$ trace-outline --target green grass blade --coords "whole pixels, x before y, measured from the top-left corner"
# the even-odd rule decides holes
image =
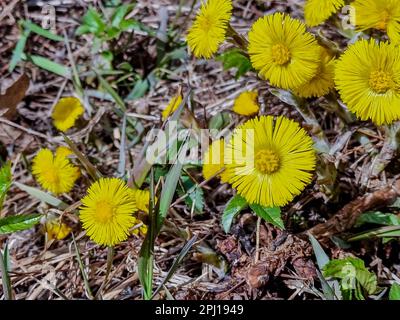
[[[181,161],[177,161],[172,167],[168,173],[166,177],[166,181],[161,193],[160,200],[158,216],[157,215],[156,233],[158,234],[160,231],[164,221],[170,208],[171,203],[175,193],[179,179],[180,179],[181,173],[183,167],[183,163]],[[184,143],[179,153],[184,152],[181,150],[186,150],[186,143]]]
[[[13,294],[10,279],[6,262],[0,249],[0,272],[2,281],[3,291],[5,299],[6,300],[12,300],[13,298]]]
[[[194,236],[185,244],[178,256],[175,259],[172,265],[167,274],[160,285],[159,286],[154,292],[152,298],[160,291],[171,278],[178,268],[182,262],[184,258],[190,250],[196,241],[198,237]]]
[[[86,291],[89,298],[93,300],[94,298],[88,279],[87,274],[86,274],[83,262],[81,258],[79,250],[74,236],[72,232],[72,237],[77,261],[83,278]]]
[[[105,79],[97,72],[96,73],[98,78],[101,85],[110,95],[118,106],[120,107],[122,111],[126,111],[126,106],[123,100],[119,95]]]
[[[77,147],[66,135],[62,134],[65,141],[68,145],[70,149],[74,152],[78,159],[84,167],[87,172],[92,178],[95,181],[103,177],[102,176],[102,175],[94,165],[81,153]]]
[[[43,69],[51,72],[58,75],[66,78],[69,79],[71,78],[71,72],[70,68],[64,66],[53,61],[42,56],[25,54],[22,54],[22,59],[30,61],[37,66]]]
[[[55,197],[50,194],[33,187],[28,186],[23,184],[16,181],[14,181],[13,184],[23,191],[27,192],[29,194],[35,198],[36,198],[50,205],[58,208],[62,210],[66,209],[68,206],[67,204]]]
[[[153,267],[154,259],[153,252],[154,248],[156,223],[156,219],[159,209],[158,204],[159,203],[155,204],[155,194],[154,175],[154,171],[152,167],[150,175],[150,193],[149,216],[149,226],[148,231],[142,245],[141,249],[139,253],[138,264],[138,276],[141,283],[143,287],[143,296],[145,300],[150,300],[152,296]]]
[[[26,29],[27,29],[39,35],[54,41],[62,41],[64,40],[63,37],[57,35],[48,30],[42,28],[38,25],[28,20],[23,20],[22,22],[22,26]]]
[[[15,68],[16,66],[22,59],[23,54],[26,43],[30,33],[30,29],[24,29],[22,33],[13,52],[13,54],[8,68],[9,72],[12,72]]]
[[[119,153],[118,171],[118,175],[121,177],[125,176],[126,159],[125,151],[126,147],[126,123],[127,119],[126,114],[124,114],[121,132],[120,148]]]
[[[11,165],[9,161],[3,166],[1,167],[0,172],[0,209],[2,208],[4,200],[11,185],[12,181],[11,169]]]

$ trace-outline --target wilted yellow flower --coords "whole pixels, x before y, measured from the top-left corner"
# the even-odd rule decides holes
[[[249,33],[249,44],[248,51],[253,67],[258,70],[261,76],[270,81],[272,85],[285,89],[294,89],[304,84],[314,77],[318,69],[320,57],[320,49],[313,35],[307,32],[305,24],[300,21],[282,13],[276,13],[258,19],[253,25]]]
[[[135,220],[134,225],[132,232],[134,234],[138,236],[139,236],[139,233],[142,236],[146,236],[148,230],[148,226],[141,221],[141,220],[134,217]]]
[[[225,39],[228,26],[232,13],[233,6],[231,0],[209,0],[203,2],[199,12],[196,17],[194,22],[188,33],[187,40],[189,46],[194,55],[199,58],[210,58],[217,52],[220,45]]]
[[[321,47],[321,57],[319,67],[316,74],[310,81],[296,89],[294,91],[298,96],[306,98],[317,97],[321,97],[329,93],[333,89],[335,85],[334,80],[335,66],[336,60],[329,54],[325,48]]]
[[[307,0],[305,6],[305,16],[306,24],[312,27],[321,24],[329,18],[333,14],[337,12],[340,8],[344,6],[344,0]]]
[[[255,91],[246,91],[242,93],[235,99],[233,110],[234,112],[240,115],[249,116],[256,114],[259,112],[259,107],[257,99],[258,99],[258,93]]]
[[[112,246],[126,240],[129,234],[129,231],[136,221],[136,219],[132,214],[137,210],[135,200],[130,190],[123,180],[115,178],[102,178],[92,184],[89,188],[85,197],[81,200],[82,204],[80,208],[80,219],[87,234],[93,241],[101,245]]]
[[[351,4],[354,9],[351,14],[352,23],[357,26],[358,29],[362,31],[369,29],[375,29],[387,32],[388,35],[391,41],[397,44],[400,42],[400,6],[398,0],[357,0],[351,3]]]
[[[163,110],[162,114],[162,118],[164,121],[172,114],[177,110],[182,102],[182,96],[179,92],[179,94],[173,97],[170,101],[167,107]]]
[[[400,119],[400,49],[394,45],[384,42],[376,43],[374,39],[369,40],[361,40],[350,46],[341,57],[336,66],[335,77],[335,82],[342,99],[349,109],[357,115],[362,120],[371,120],[378,125],[389,124]]]
[[[132,189],[132,192],[136,202],[136,205],[137,209],[146,213],[149,213],[150,193],[150,191],[148,190]]]
[[[203,159],[203,170],[202,168],[203,177],[207,180],[214,176],[219,172],[218,177],[220,177],[223,182],[224,180],[224,171],[220,171],[224,168],[224,139],[220,139],[212,142],[208,149],[205,153]]]
[[[225,149],[225,175],[227,180],[250,204],[255,203],[268,207],[284,206],[296,196],[300,194],[307,184],[311,182],[316,163],[316,156],[313,147],[313,141],[299,124],[285,117],[278,117],[275,122],[273,116],[263,116],[252,119],[235,129],[232,137]]]
[[[80,177],[80,172],[78,168],[72,165],[70,161],[63,155],[57,154],[55,157],[49,149],[41,149],[33,160],[32,171],[33,174],[43,188],[56,194],[69,192],[73,188],[75,181]]]
[[[52,114],[53,122],[54,126],[59,130],[65,132],[69,129],[74,126],[75,122],[84,112],[84,108],[79,99],[74,97],[67,97],[59,100],[59,101],[55,106]]]
[[[72,229],[66,224],[61,221],[55,217],[50,217],[46,219],[44,227],[48,238],[50,240],[56,239],[57,240],[61,240],[65,238],[71,233]]]

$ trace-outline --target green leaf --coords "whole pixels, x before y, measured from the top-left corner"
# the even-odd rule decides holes
[[[368,295],[374,294],[379,291],[377,284],[377,278],[375,274],[371,272],[369,272],[365,266],[364,261],[358,258],[348,257],[349,258],[332,260],[323,268],[323,273],[325,277],[333,277],[341,280],[341,287],[343,295],[349,299],[352,297],[353,291],[356,299],[360,300],[364,299],[364,292]]]
[[[77,35],[81,35],[87,33],[92,33],[96,35],[97,36],[101,36],[101,32],[102,34],[106,28],[106,24],[103,21],[103,19],[101,15],[92,7],[86,12],[86,13],[84,17],[83,18],[83,26],[77,29],[76,33]]]
[[[134,4],[130,4],[128,5],[122,5],[117,8],[114,13],[111,20],[111,24],[114,28],[115,27],[119,28],[121,23],[124,19],[128,12],[132,10],[134,6]]]
[[[62,210],[66,209],[68,206],[67,204],[51,195],[51,194],[44,192],[36,188],[25,185],[20,183],[16,181],[12,183],[20,189],[26,192],[32,196],[46,203],[58,208]]]
[[[25,54],[22,54],[22,59],[25,60],[31,61],[33,63],[37,66],[43,69],[48,71],[53,72],[53,73],[66,78],[71,78],[71,69],[46,58],[41,56]]]
[[[2,207],[4,200],[12,182],[11,167],[11,166],[10,162],[8,162],[3,166],[1,167],[0,172],[0,211]]]
[[[242,210],[248,206],[247,202],[244,198],[239,195],[235,195],[234,197],[230,199],[225,208],[222,217],[221,222],[224,230],[227,234],[230,230],[231,226],[234,219]]]
[[[389,295],[389,300],[400,300],[400,285],[397,283],[393,283],[390,290]]]
[[[143,97],[149,88],[149,83],[147,79],[141,80],[140,78],[135,84],[134,88],[133,89],[126,98],[127,101],[139,99],[139,98]]]
[[[229,112],[219,112],[211,118],[209,122],[209,126],[208,126],[210,130],[218,130],[218,131],[224,128],[232,122],[232,118]]]
[[[230,50],[225,52],[219,56],[218,55],[217,60],[222,62],[225,70],[228,70],[232,68],[236,68],[237,70],[235,77],[237,79],[244,75],[244,74],[252,69],[252,66],[250,61],[249,58],[244,55],[240,50],[236,49],[232,49]]]
[[[35,225],[39,223],[42,216],[41,214],[31,214],[27,215],[18,215],[10,216],[0,219],[0,234],[6,234],[15,232],[29,229]]]
[[[204,207],[204,193],[201,187],[200,187],[188,176],[185,175],[180,178],[182,183],[177,190],[179,196],[184,196],[186,193],[187,195],[184,200],[190,210],[194,207],[194,212],[198,214],[202,214]]]
[[[51,40],[58,41],[64,41],[64,38],[55,34],[48,30],[42,28],[38,25],[28,20],[23,20],[22,22],[22,26],[26,29],[27,29],[43,37],[47,38]]]
[[[281,217],[281,211],[279,207],[273,207],[271,208],[263,207],[257,204],[253,204],[249,206],[254,212],[258,216],[262,218],[266,221],[283,230],[284,228],[285,230],[283,221]]]
[[[393,214],[388,213],[384,213],[377,211],[373,212],[367,212],[363,214],[358,218],[355,226],[358,227],[362,225],[367,223],[384,225],[391,226],[396,226],[400,225],[400,218]]]
[[[30,33],[30,29],[25,29],[22,33],[13,52],[13,54],[8,68],[9,72],[12,72],[16,66],[22,59],[23,53],[26,43],[28,37]]]

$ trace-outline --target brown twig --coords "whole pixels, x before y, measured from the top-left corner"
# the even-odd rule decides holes
[[[355,223],[358,217],[365,212],[372,209],[386,206],[394,202],[400,195],[400,178],[392,186],[388,186],[382,189],[358,198],[346,205],[334,215],[334,216],[324,223],[317,225],[310,229],[308,231],[318,239],[327,239],[332,236],[350,229]]]

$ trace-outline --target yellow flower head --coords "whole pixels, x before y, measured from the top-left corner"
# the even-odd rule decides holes
[[[61,240],[65,238],[69,235],[72,230],[69,226],[59,220],[58,218],[54,217],[49,217],[46,221],[44,227],[45,227],[45,231],[49,240],[54,240],[52,239]]]
[[[321,55],[320,64],[316,74],[310,81],[297,88],[293,90],[298,96],[306,98],[317,97],[321,97],[329,93],[335,86],[334,81],[335,66],[336,60],[329,54],[325,48],[321,47]]]
[[[66,158],[73,154],[72,150],[70,148],[63,146],[61,146],[56,149],[56,156],[64,157]]]
[[[376,29],[387,32],[388,35],[391,41],[398,44],[400,41],[400,6],[398,0],[357,0],[351,3],[354,9],[351,14],[352,23],[357,26],[358,29],[362,31],[369,29]]]
[[[258,70],[261,76],[270,81],[272,85],[285,89],[294,89],[309,81],[315,75],[318,68],[320,57],[320,49],[313,35],[307,32],[305,24],[300,21],[282,13],[276,13],[258,19],[253,25],[249,33],[249,44],[248,51],[253,67]]]
[[[171,114],[172,114],[178,109],[183,99],[181,94],[178,94],[171,99],[168,105],[162,112],[162,118],[164,122]]]
[[[133,215],[137,208],[133,197],[131,191],[127,186],[123,180],[115,178],[102,178],[92,184],[89,188],[85,197],[81,200],[82,204],[80,211],[80,219],[87,234],[93,241],[101,245],[112,246],[126,240],[129,234],[129,230],[134,224],[136,220]]]
[[[74,126],[75,122],[84,112],[84,108],[79,99],[72,97],[67,97],[59,100],[59,101],[55,106],[52,114],[53,122],[54,126],[59,130],[65,132],[69,129]]]
[[[259,107],[257,99],[258,99],[258,93],[254,91],[246,91],[242,93],[236,98],[236,99],[234,103],[233,110],[236,113],[240,115],[249,116],[256,114],[259,112]]]
[[[400,48],[385,42],[377,43],[372,39],[369,41],[365,40],[361,40],[350,46],[337,62],[335,73],[335,83],[343,101],[351,111],[355,113],[360,119],[365,120],[371,119],[376,125],[388,124],[400,119]]]
[[[316,162],[316,157],[313,147],[313,141],[297,123],[285,117],[278,117],[275,122],[273,116],[263,116],[252,119],[235,129],[232,137],[225,150],[226,179],[250,204],[255,203],[268,207],[281,206],[285,205],[302,192],[306,185],[311,182]]]
[[[149,190],[132,189],[132,192],[136,202],[137,209],[146,213],[149,213],[150,194]]]
[[[221,178],[222,181],[225,181],[225,175],[224,171],[220,171],[224,168],[224,139],[220,139],[212,142],[208,149],[205,153],[203,159],[203,170],[202,168],[203,177],[207,180],[214,176],[219,172],[221,172],[217,176]]]
[[[70,161],[63,155],[57,154],[55,157],[49,149],[41,149],[33,160],[32,169],[33,174],[43,188],[55,194],[67,193],[73,188],[75,181],[80,177],[80,172],[78,168],[72,165]]]
[[[345,4],[344,0],[307,0],[305,6],[305,12],[304,12],[306,24],[311,27],[313,27],[323,23],[325,21],[333,14],[337,12]]]
[[[222,42],[225,40],[226,32],[232,13],[233,6],[231,0],[207,0],[207,2],[203,2],[199,12],[196,17],[194,22],[188,33],[187,40],[189,46],[194,55],[198,58],[203,58],[210,59],[217,51]]]

